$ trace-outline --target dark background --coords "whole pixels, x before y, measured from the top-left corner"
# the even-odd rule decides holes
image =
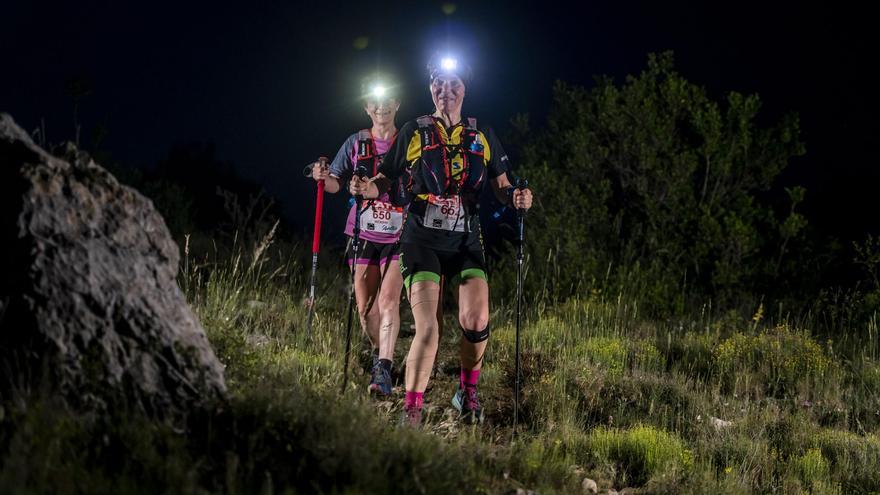
[[[554,4],[549,2],[259,2],[255,5],[196,2],[29,2],[6,4],[2,9],[0,107],[29,131],[44,125],[50,143],[74,138],[74,101],[67,86],[70,81],[83,81],[91,91],[78,104],[82,149],[107,151],[114,161],[145,168],[154,167],[177,142],[210,142],[215,146],[216,156],[281,200],[285,217],[301,232],[311,228],[314,184],[302,177],[302,167],[319,155],[333,155],[347,135],[370,124],[357,99],[361,77],[376,68],[398,75],[403,102],[397,124],[432,110],[424,67],[434,50],[454,49],[469,58],[476,80],[469,86],[464,110],[504,132],[512,115],[529,112],[534,126],[540,125],[550,108],[554,80],[591,86],[595,75],[606,74],[620,82],[645,68],[648,52],[674,50],[678,71],[720,99],[730,90],[761,95],[766,124],[789,112],[799,113],[807,152],[782,176],[783,185],[803,184],[807,189],[806,214],[820,235],[852,240],[880,230],[873,193],[880,181],[874,150],[875,54],[871,35],[876,28],[864,7],[837,3],[721,3],[684,5],[659,2]],[[345,201],[340,196],[331,201],[330,230],[340,230]],[[355,48],[357,37],[367,37],[366,47]],[[538,194],[553,194],[533,184]],[[106,131],[96,144],[97,128]]]

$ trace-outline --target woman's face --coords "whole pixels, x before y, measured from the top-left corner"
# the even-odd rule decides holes
[[[465,93],[465,85],[459,77],[454,75],[438,75],[432,81],[430,87],[433,101],[438,111],[442,113],[460,113]]]
[[[395,117],[400,105],[396,99],[390,98],[379,99],[371,98],[366,101],[364,107],[365,111],[371,119],[374,125],[389,125],[394,123]]]

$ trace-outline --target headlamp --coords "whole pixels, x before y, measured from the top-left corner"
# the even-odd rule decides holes
[[[435,54],[429,62],[427,67],[429,76],[432,81],[438,76],[443,75],[453,75],[458,76],[466,85],[470,82],[472,76],[470,67],[467,62],[452,55],[441,56],[440,54]]]
[[[361,79],[361,86],[360,99],[365,102],[370,101],[380,102],[388,100],[396,100],[398,96],[398,87],[395,85],[393,77],[383,74],[375,73]]]
[[[458,66],[458,62],[455,58],[449,57],[444,57],[441,61],[441,67],[444,71],[451,72],[455,71]]]
[[[376,84],[372,89],[370,93],[371,96],[378,99],[384,99],[388,93],[388,91],[386,87],[380,84]]]

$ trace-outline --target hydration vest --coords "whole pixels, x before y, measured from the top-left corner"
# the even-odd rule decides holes
[[[358,131],[358,136],[355,171],[363,166],[367,171],[369,177],[375,176],[377,172],[380,160],[371,133],[370,129],[366,129]]]
[[[417,119],[418,129],[422,147],[420,159],[411,167],[410,190],[412,194],[431,194],[441,197],[464,193],[472,193],[478,191],[486,177],[487,173],[484,155],[484,144],[475,118],[467,118],[468,124],[462,131],[460,143],[452,145],[445,142],[433,116],[427,115]],[[454,156],[456,152],[461,157],[462,169],[458,176],[454,178],[450,155]]]
[[[383,157],[378,154],[375,145],[370,129],[359,130],[358,137],[355,170],[363,166],[367,171],[368,176],[373,177],[378,173],[378,168]],[[407,206],[411,200],[411,195],[409,191],[409,177],[403,177],[392,182],[388,192],[391,203],[396,206]]]

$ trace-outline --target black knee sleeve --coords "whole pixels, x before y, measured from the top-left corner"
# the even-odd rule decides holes
[[[472,343],[477,343],[482,342],[488,339],[490,334],[490,326],[488,323],[483,330],[479,331],[470,331],[463,328],[462,329],[465,339]]]

